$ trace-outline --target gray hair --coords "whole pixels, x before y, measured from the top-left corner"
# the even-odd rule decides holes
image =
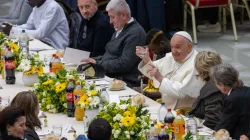
[[[233,88],[235,87],[242,86],[243,84],[239,78],[239,72],[229,64],[219,64],[221,65],[216,65],[212,67],[211,72],[211,77],[213,77],[213,78],[217,83],[221,83],[225,86],[228,86]]]
[[[124,12],[128,14],[129,16],[130,17],[131,17],[131,13],[130,8],[126,1],[124,0],[111,0],[108,4],[106,8],[106,11],[113,10],[117,12]]]

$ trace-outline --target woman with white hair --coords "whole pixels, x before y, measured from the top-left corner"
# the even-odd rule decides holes
[[[215,131],[222,129],[226,129],[230,134],[230,136],[234,139],[240,139],[241,134],[242,135],[247,135],[249,131],[250,126],[250,113],[249,109],[250,105],[250,88],[242,85],[244,84],[239,79],[239,75],[238,71],[233,68],[230,64],[219,64],[221,65],[214,66],[212,69],[211,74],[214,80],[216,85],[220,90],[223,93],[227,95],[223,102],[221,119],[220,120],[215,128]]]

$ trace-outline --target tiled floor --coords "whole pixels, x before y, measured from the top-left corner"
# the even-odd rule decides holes
[[[232,30],[230,28],[225,34],[223,33],[198,33],[198,44],[193,47],[199,51],[208,50],[210,50],[219,53],[224,61],[224,63],[229,63],[239,70],[240,74],[240,78],[244,81],[245,85],[246,85],[250,86],[250,21],[245,21],[243,25],[237,24],[237,29],[239,38],[239,42],[234,42],[233,38],[234,39]],[[8,10],[11,5],[11,0],[1,0],[0,3],[0,15],[8,14]],[[190,29],[190,33],[192,33],[191,31]]]

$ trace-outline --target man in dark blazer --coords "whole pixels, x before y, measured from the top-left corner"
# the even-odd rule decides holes
[[[231,65],[227,64],[222,64],[220,65],[214,66],[211,73],[214,78],[216,85],[221,91],[223,93],[227,95],[227,96],[224,100],[224,102],[222,108],[222,115],[215,129],[215,131],[217,131],[221,129],[225,129],[229,132],[231,137],[235,139],[239,140],[241,135],[248,135],[249,130],[250,126],[250,87],[243,86],[243,83],[238,79],[239,75],[238,71],[235,70]]]

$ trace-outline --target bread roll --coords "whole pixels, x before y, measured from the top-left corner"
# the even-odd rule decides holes
[[[223,140],[221,139],[226,138],[230,136],[229,132],[228,131],[224,129],[221,129],[215,133],[215,136],[216,140]]]
[[[110,88],[113,89],[120,89],[124,87],[124,82],[120,80],[113,80],[110,84]]]
[[[144,104],[145,103],[145,99],[142,95],[138,94],[134,96],[133,99],[134,104],[137,105]]]

